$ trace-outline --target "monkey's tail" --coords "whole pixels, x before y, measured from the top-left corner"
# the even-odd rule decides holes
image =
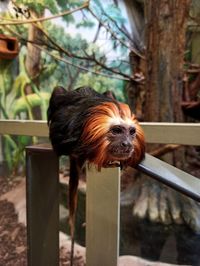
[[[72,156],[70,156],[70,169],[69,188],[69,223],[70,227],[71,243],[71,249],[70,262],[70,266],[73,266],[74,255],[75,229],[75,220],[77,205],[78,191],[78,187],[79,179],[81,168],[80,162],[75,158]]]
[[[71,247],[70,260],[70,266],[73,266],[74,254],[74,245],[75,239],[74,241],[74,237],[75,236],[71,237]]]
[[[77,190],[75,195],[74,193],[74,199],[72,200],[76,200],[75,201],[73,208],[73,211],[72,209],[70,210],[69,219],[70,230],[71,240],[71,244],[70,261],[70,266],[73,266],[74,255],[74,251],[75,235],[75,220],[77,205]]]

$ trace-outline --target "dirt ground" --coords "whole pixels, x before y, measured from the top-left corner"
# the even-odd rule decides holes
[[[26,229],[24,225],[18,223],[17,215],[15,212],[13,204],[4,200],[0,202],[0,266],[6,265],[7,266],[12,266],[14,265],[19,266],[23,266],[27,265],[26,260],[27,253],[26,240]],[[11,180],[1,177],[0,178],[0,196],[14,188],[17,184],[19,180]]]
[[[27,247],[26,242],[27,244],[26,233],[26,227],[22,224],[18,222],[18,218],[14,208],[13,204],[5,200],[0,200],[0,266],[27,266]],[[0,196],[15,188],[20,181],[20,179],[8,179],[4,177],[0,177]],[[66,249],[60,248],[60,266],[64,266],[69,265],[69,259],[70,253],[65,250]],[[83,258],[80,256],[75,256],[74,261],[74,266],[84,266]]]

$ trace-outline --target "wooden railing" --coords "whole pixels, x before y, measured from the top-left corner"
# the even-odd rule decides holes
[[[27,147],[27,201],[28,247],[28,266],[57,266],[59,262],[58,257],[58,189],[57,185],[58,177],[58,160],[50,147],[42,146]],[[120,170],[116,168],[114,169],[105,169],[100,173],[92,169],[88,172],[87,183],[86,220],[86,244],[87,248],[86,259],[87,266],[117,266],[119,247],[119,239],[120,183]],[[194,177],[149,155],[147,155],[145,160],[138,166],[139,170],[194,199],[200,202],[200,181]],[[200,124],[160,123],[141,123],[144,130],[147,142],[152,143],[168,143],[188,145],[200,145]],[[26,135],[48,137],[48,129],[45,121],[12,121],[0,120],[0,134]],[[52,189],[45,189],[49,186]]]
[[[141,124],[144,130],[147,143],[169,143],[173,144],[194,145],[200,145],[200,123],[150,123],[145,122]],[[41,121],[19,120],[0,120],[0,134],[26,135],[31,136],[35,136],[48,137],[48,129],[46,121]]]

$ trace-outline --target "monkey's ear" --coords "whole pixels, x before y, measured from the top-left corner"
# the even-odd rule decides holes
[[[62,103],[63,102],[65,98],[62,96],[64,96],[68,93],[67,92],[63,87],[57,86],[59,87],[55,87],[52,93],[50,100],[50,106],[51,108],[56,107],[60,104],[60,102]]]
[[[66,90],[62,87],[60,86],[58,86],[54,88],[52,95],[54,96],[66,94]]]
[[[114,100],[116,100],[116,98],[115,94],[111,91],[108,90],[104,92],[103,95]]]

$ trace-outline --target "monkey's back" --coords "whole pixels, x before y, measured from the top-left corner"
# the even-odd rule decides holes
[[[47,114],[48,118],[49,132],[49,136],[54,149],[58,155],[69,155],[73,153],[77,148],[80,144],[80,136],[81,136],[85,121],[90,114],[90,108],[94,107],[104,102],[115,102],[115,100],[98,93],[89,87],[84,87],[77,89],[73,91],[66,91],[63,87],[58,87],[54,89],[51,97]]]

